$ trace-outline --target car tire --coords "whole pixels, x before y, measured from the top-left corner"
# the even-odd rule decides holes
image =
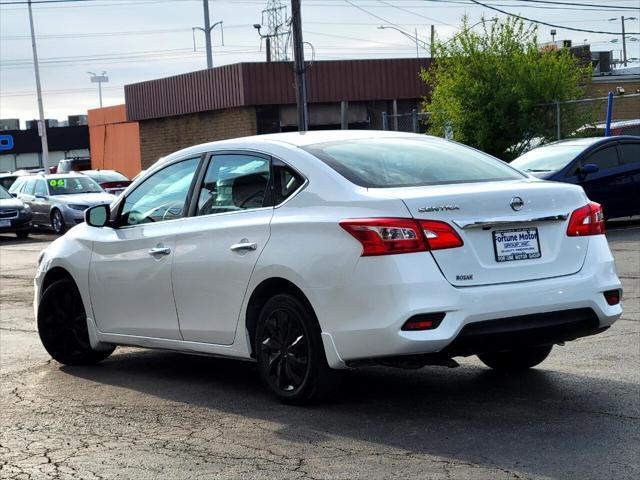
[[[19,231],[21,232],[16,232],[16,237],[19,239],[27,239],[29,236],[30,231]]]
[[[531,347],[519,350],[495,352],[480,354],[477,356],[484,364],[495,370],[506,371],[512,371],[525,370],[536,366],[545,360],[552,350],[552,345],[542,346]]]
[[[109,357],[116,347],[103,350],[93,350],[90,345],[86,314],[81,296],[74,282],[68,279],[62,279],[54,282],[44,292],[38,306],[37,319],[38,332],[43,346],[53,359],[65,365],[88,365],[97,363]]]
[[[65,224],[64,219],[60,211],[55,208],[52,212],[50,217],[51,221],[51,227],[54,232],[59,235],[64,233],[66,229],[66,225]]]
[[[332,391],[336,378],[336,373],[328,366],[317,320],[312,310],[295,296],[288,294],[278,294],[267,301],[260,313],[256,327],[255,342],[255,350],[260,378],[267,388],[284,403],[301,405],[324,399]]]

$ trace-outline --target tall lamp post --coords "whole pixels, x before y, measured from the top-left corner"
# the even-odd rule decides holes
[[[419,39],[416,27],[415,32],[414,36],[394,26],[388,25],[381,25],[376,28],[381,29],[391,29],[397,31],[406,37],[410,39],[415,42],[416,48],[416,57],[419,58],[419,48],[421,47],[427,51],[427,43]]]
[[[628,60],[627,58],[626,43],[625,20],[638,20],[638,17],[630,17],[620,16],[621,24],[622,46],[623,47],[622,54],[622,58],[623,64],[626,68]],[[617,18],[610,18],[609,21],[617,21]]]
[[[99,105],[101,109],[103,107],[102,90],[102,86],[101,88],[102,83],[107,83],[109,80],[108,76],[106,76],[107,71],[103,71],[99,76],[93,72],[88,72],[91,76],[91,83],[98,83],[99,101]]]

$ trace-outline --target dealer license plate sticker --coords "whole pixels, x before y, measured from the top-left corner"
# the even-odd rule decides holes
[[[4,220],[0,220],[0,228],[6,227],[10,227],[11,226],[11,222],[12,221],[3,219]]]
[[[500,230],[492,232],[494,245],[495,257],[497,262],[503,262],[521,260],[536,259],[541,257],[539,238],[537,228],[524,228],[504,230]]]

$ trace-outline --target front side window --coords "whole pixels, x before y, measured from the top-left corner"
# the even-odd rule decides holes
[[[127,196],[121,211],[118,223],[122,226],[128,226],[180,218],[186,215],[186,206],[189,190],[201,157],[197,157],[176,163],[162,169],[150,176],[139,186]]]
[[[640,143],[620,143],[620,149],[622,164],[626,165],[634,163],[640,163]]]
[[[204,215],[259,208],[265,205],[265,197],[270,176],[268,159],[247,154],[223,154],[212,156],[198,196],[197,215]]]
[[[27,180],[24,186],[20,191],[25,194],[29,195],[33,195],[34,193],[35,186],[36,180],[34,179],[30,179],[28,180]]]
[[[617,149],[615,145],[613,145],[605,148],[601,149],[590,155],[581,162],[583,166],[587,164],[594,164],[598,166],[600,171],[619,166],[618,162]]]
[[[478,151],[453,142],[431,138],[420,139],[408,138],[380,138],[372,139],[338,141],[308,146],[304,149],[323,161],[352,183],[366,188],[385,188],[418,186],[523,179],[523,175],[500,160]]]
[[[36,196],[41,196],[43,197],[47,195],[47,191],[46,187],[45,182],[44,180],[38,180],[35,187],[34,194]]]
[[[92,193],[98,193],[103,192],[102,188],[93,180],[87,177],[81,176],[71,176],[67,177],[50,177],[46,179],[49,189],[50,195],[54,196],[61,195]]]

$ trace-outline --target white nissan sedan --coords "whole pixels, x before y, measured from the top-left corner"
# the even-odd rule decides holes
[[[426,365],[456,365],[454,357],[476,355],[487,365],[497,369],[526,369],[543,362],[555,344],[604,331],[621,315],[621,286],[604,233],[603,211],[577,186],[539,180],[481,152],[450,141],[421,135],[372,131],[320,131],[259,136],[216,142],[185,149],[162,159],[134,183],[111,205],[95,206],[86,212],[86,223],[76,226],[41,253],[35,284],[35,309],[41,342],[54,359],[66,365],[91,364],[107,358],[119,344],[254,360],[264,384],[285,403],[305,403],[331,391],[336,370],[373,364],[419,367]]]

